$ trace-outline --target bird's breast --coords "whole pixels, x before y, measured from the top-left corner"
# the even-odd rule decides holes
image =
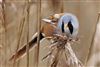
[[[42,33],[44,33],[45,37],[53,37],[55,33],[56,28],[51,24],[47,23],[43,25],[42,29]],[[55,26],[56,26],[56,25],[55,24]]]

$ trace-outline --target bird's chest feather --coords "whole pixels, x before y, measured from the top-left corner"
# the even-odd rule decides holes
[[[55,33],[56,28],[53,26],[56,26],[56,24],[54,25],[47,23],[43,25],[42,30],[43,31],[42,34],[43,32],[46,37],[53,37],[53,36]]]

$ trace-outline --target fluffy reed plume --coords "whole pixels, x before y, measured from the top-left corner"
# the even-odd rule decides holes
[[[52,44],[49,46],[50,50],[46,56],[42,58],[44,59],[43,60],[47,58],[50,59],[49,62],[50,65],[48,66],[53,67],[63,67],[59,65],[61,65],[61,62],[64,62],[59,60],[63,59],[62,58],[62,56],[65,60],[66,66],[64,67],[68,66],[66,67],[83,67],[83,64],[81,62],[76,56],[74,52],[71,47],[71,43],[75,43],[75,40],[72,39],[65,36],[56,34],[54,38],[52,39],[54,40]]]

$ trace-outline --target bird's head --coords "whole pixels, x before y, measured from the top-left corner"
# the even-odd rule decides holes
[[[67,36],[72,37],[72,38],[77,36],[79,28],[79,24],[78,20],[76,16],[70,13],[66,13],[62,15],[58,21],[58,26],[57,27],[63,32],[61,33],[65,33]]]
[[[68,36],[73,38],[76,37],[78,33],[78,30],[79,30],[79,23],[78,20],[76,16],[70,13],[60,13],[60,14],[54,14],[54,15],[50,15],[48,18],[42,19],[44,21],[48,23],[55,24],[56,23],[57,24],[57,27],[62,33],[65,33]],[[57,22],[57,23],[56,23]],[[59,33],[59,32],[58,33]]]

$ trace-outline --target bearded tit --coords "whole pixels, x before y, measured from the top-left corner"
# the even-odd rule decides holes
[[[67,34],[65,35],[72,38],[76,38],[79,30],[79,23],[77,17],[74,15],[69,13],[65,13],[58,21],[57,27],[64,33]]]
[[[61,13],[59,14],[55,14],[48,17],[50,18],[45,19],[41,19],[45,22],[47,23],[43,25],[43,28],[42,26],[40,33],[41,31],[40,36],[40,41],[45,38],[49,37],[53,37],[55,33],[56,34],[57,34],[60,32],[56,30],[59,29],[61,32],[66,34],[66,36],[73,38],[75,38],[77,36],[79,28],[79,25],[77,17],[75,15],[68,13]],[[17,60],[24,56],[26,53],[26,46],[27,44],[24,45],[24,46],[17,51],[17,55],[16,53],[9,59],[12,60],[14,59],[14,56],[16,56],[15,60]],[[32,38],[29,42],[28,45],[29,43],[29,51],[33,48],[37,41],[37,34],[39,33],[35,33]]]

